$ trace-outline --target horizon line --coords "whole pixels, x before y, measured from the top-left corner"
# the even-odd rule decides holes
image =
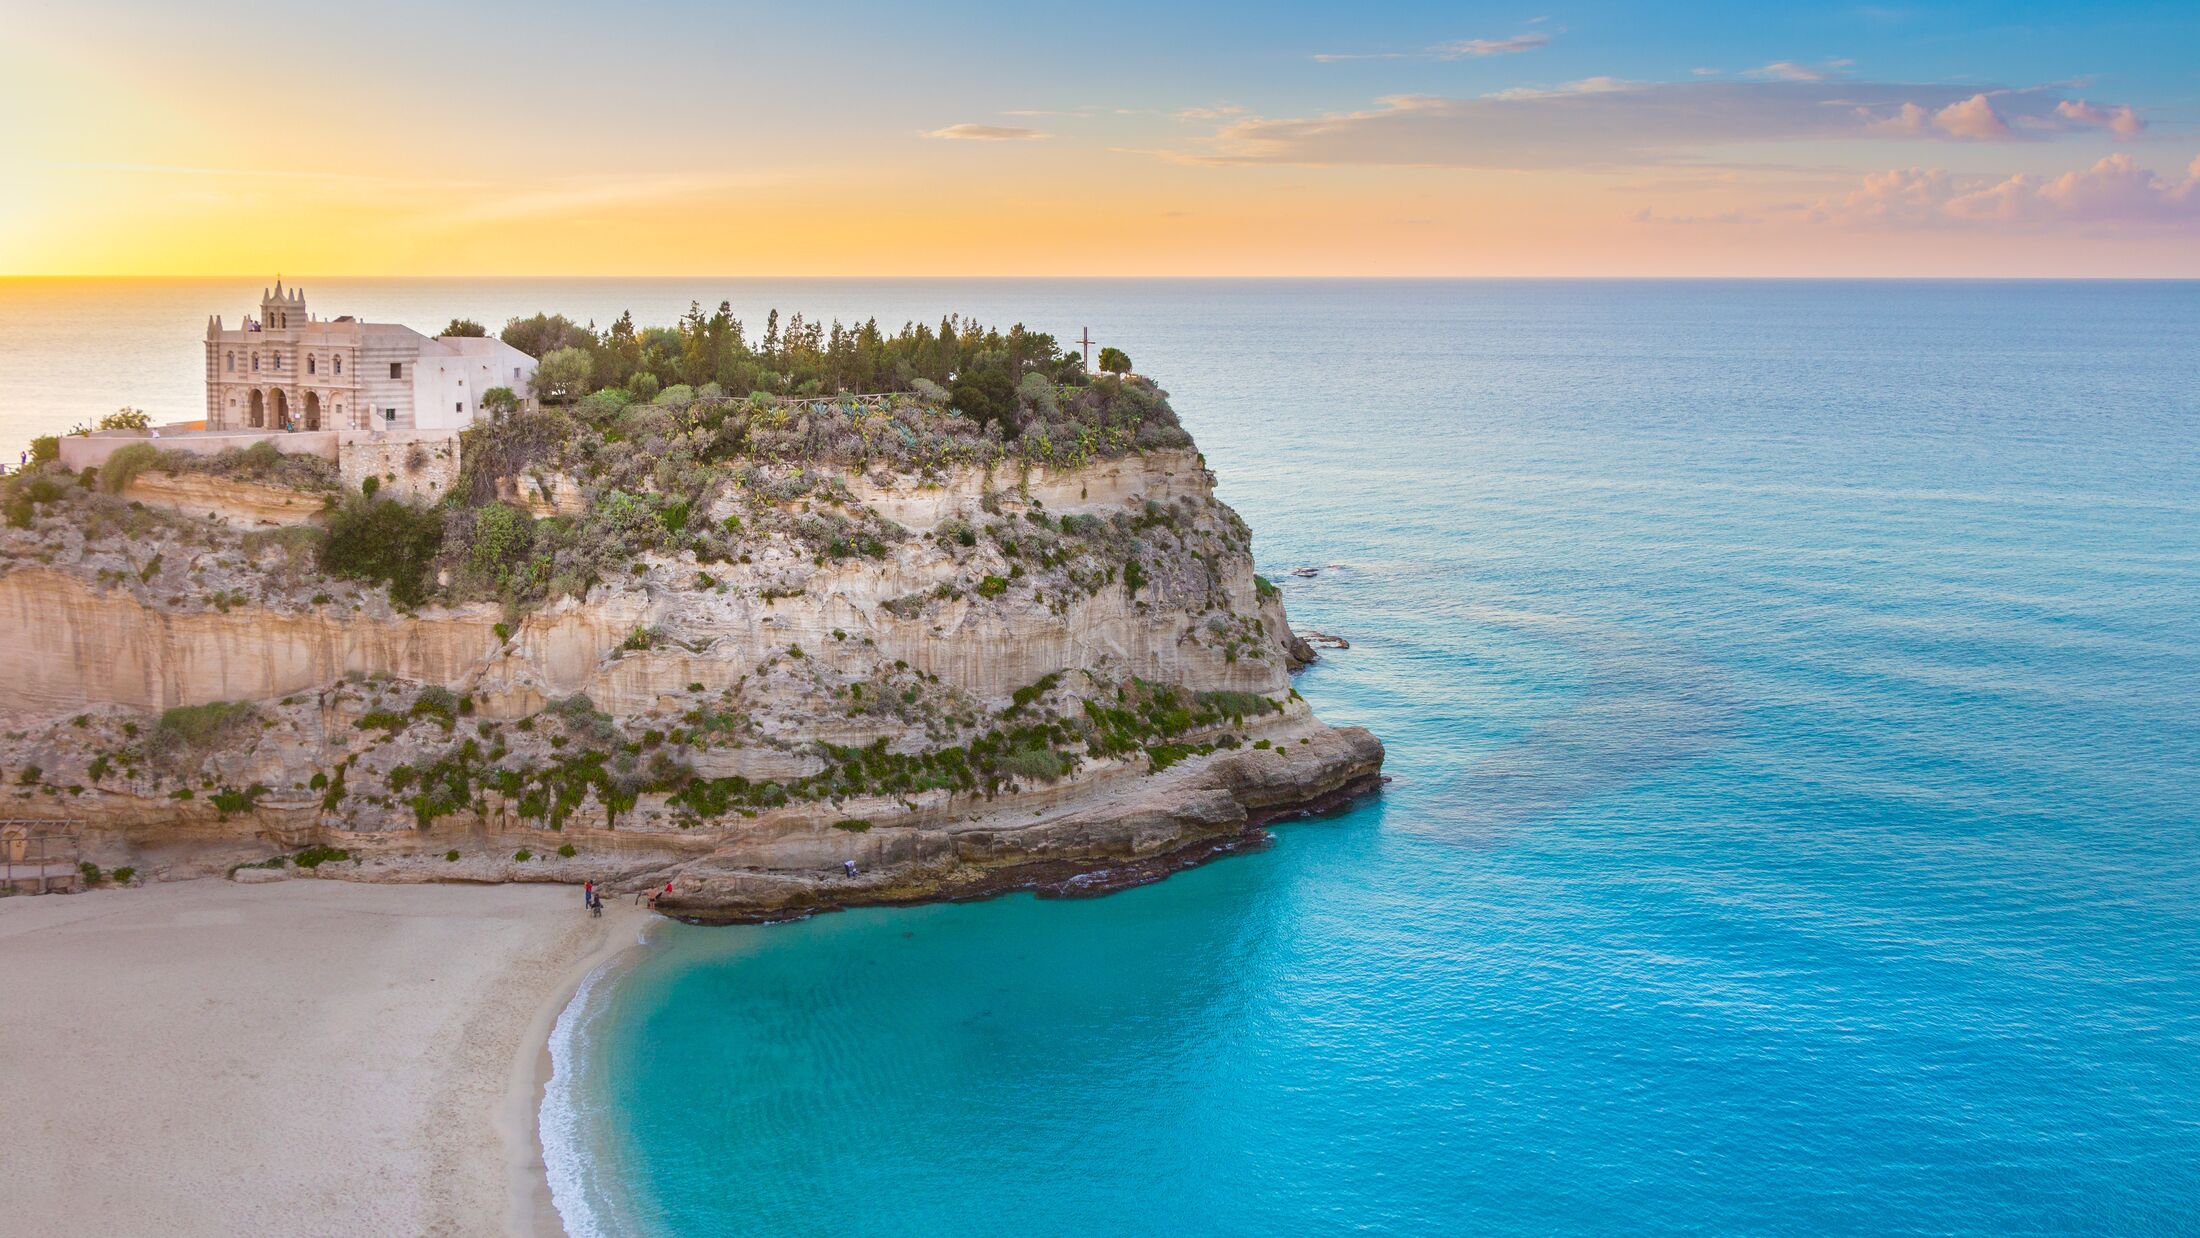
[[[1251,274],[1047,273],[1014,275],[910,274],[722,274],[583,274],[551,273],[361,274],[322,272],[282,276],[289,283],[308,279],[417,281],[424,280],[664,281],[679,280],[738,281],[789,280],[816,281],[907,281],[1022,282],[1046,280],[1105,281],[1367,281],[1427,283],[1458,282],[1580,282],[1603,281],[1668,282],[1825,282],[1829,283],[2024,282],[2200,282],[2200,273],[2161,275],[2088,274],[1906,275],[1779,274],[1470,274],[1414,275],[1366,273],[1352,274]],[[272,279],[264,272],[176,274],[0,273],[0,281],[192,281]]]

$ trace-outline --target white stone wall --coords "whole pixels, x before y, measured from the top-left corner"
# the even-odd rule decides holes
[[[457,482],[461,455],[460,440],[454,431],[399,431],[379,433],[345,432],[338,435],[336,458],[342,482],[349,490],[358,491],[369,475],[380,481],[379,495],[434,501]]]
[[[486,338],[442,338],[435,341],[441,350],[424,350],[417,362],[414,384],[415,427],[422,429],[458,429],[470,424],[481,411],[481,395],[496,387],[508,387],[525,400],[535,365],[534,359],[496,339]]]

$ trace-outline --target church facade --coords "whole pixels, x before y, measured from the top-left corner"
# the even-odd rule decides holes
[[[493,388],[508,388],[529,405],[535,359],[493,337],[430,337],[403,325],[362,322],[348,315],[326,320],[309,314],[303,289],[285,290],[280,282],[264,291],[257,318],[247,316],[239,328],[226,328],[218,315],[210,318],[206,338],[206,427],[208,431],[455,430],[470,424],[481,411],[480,399]]]

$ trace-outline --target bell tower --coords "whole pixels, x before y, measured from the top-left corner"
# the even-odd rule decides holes
[[[279,277],[271,293],[263,289],[260,323],[262,329],[271,331],[304,326],[309,320],[302,288],[285,291]]]

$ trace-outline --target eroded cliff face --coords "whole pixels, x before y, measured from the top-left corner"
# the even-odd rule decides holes
[[[853,902],[958,897],[1032,883],[1072,892],[1147,874],[1258,838],[1262,822],[1369,790],[1380,779],[1381,745],[1363,731],[1323,727],[1289,689],[1292,638],[1277,592],[1253,575],[1248,534],[1192,451],[1164,449],[1072,469],[960,470],[929,478],[846,471],[826,498],[788,499],[785,514],[898,531],[861,554],[830,556],[761,536],[732,562],[650,554],[587,593],[514,614],[493,603],[399,611],[381,590],[321,578],[278,536],[224,540],[169,526],[119,541],[43,524],[0,545],[0,762],[7,814],[74,822],[87,860],[169,877],[210,872],[318,843],[351,853],[317,874],[393,880],[575,880],[674,886],[664,909],[702,919],[764,919]],[[541,477],[512,483],[551,510],[575,500]],[[292,507],[277,493],[215,518],[256,520]],[[700,515],[738,526],[743,512],[729,503]]]

